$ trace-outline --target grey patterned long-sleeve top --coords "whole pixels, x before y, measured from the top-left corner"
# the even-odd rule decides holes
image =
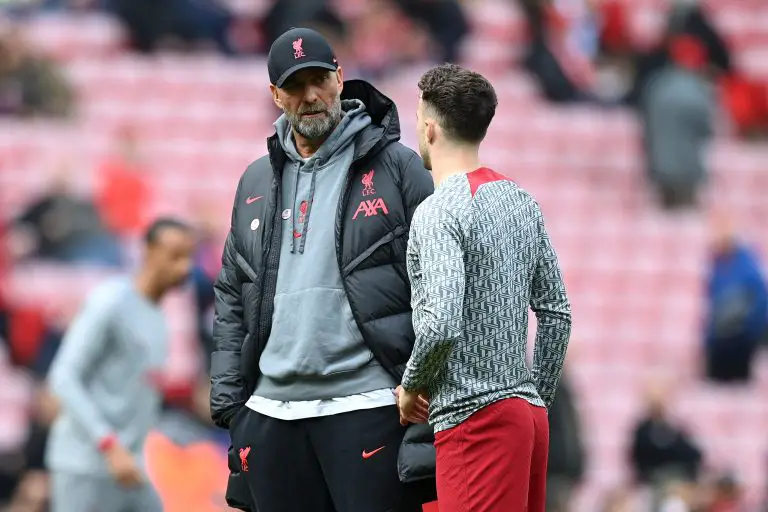
[[[430,421],[436,432],[456,426],[480,409],[501,399],[519,397],[537,406],[549,407],[553,400],[562,370],[571,329],[571,312],[557,258],[547,233],[539,206],[529,194],[507,178],[486,167],[472,172],[449,177],[417,208],[412,221],[407,256],[407,266],[412,288],[412,307],[416,342],[402,380],[403,387],[410,391],[426,391],[430,397]],[[526,363],[529,306],[536,314],[537,326],[532,369]]]

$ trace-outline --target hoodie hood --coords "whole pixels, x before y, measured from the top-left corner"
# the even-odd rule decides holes
[[[281,147],[290,161],[308,164],[313,162],[320,167],[333,158],[335,154],[345,150],[350,144],[354,143],[355,137],[362,131],[371,124],[371,120],[362,101],[353,99],[348,101],[341,99],[341,106],[343,115],[339,123],[328,138],[311,157],[305,159],[297,152],[291,126],[285,114],[281,115],[274,124]]]
[[[393,101],[367,82],[362,80],[350,80],[344,82],[344,88],[341,96],[341,100],[359,100],[366,106],[366,111],[371,119],[371,125],[365,131],[356,148],[355,155],[356,160],[377,152],[385,146],[393,142],[399,141],[401,135],[398,111]]]

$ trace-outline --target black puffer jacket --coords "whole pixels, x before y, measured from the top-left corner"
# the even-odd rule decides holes
[[[336,216],[335,241],[339,269],[352,311],[366,343],[380,364],[399,382],[414,343],[410,304],[410,288],[406,270],[405,256],[410,222],[415,208],[433,192],[433,182],[418,156],[399,142],[400,130],[397,109],[392,101],[365,81],[345,81],[342,99],[360,99],[366,106],[373,123],[359,134],[355,142],[355,155],[340,198]],[[281,244],[281,176],[286,157],[275,134],[267,140],[269,154],[252,163],[241,178],[236,194],[229,235],[224,249],[222,270],[215,284],[216,310],[213,334],[216,348],[211,361],[211,412],[216,424],[227,429],[230,420],[251,395],[259,377],[259,359],[270,335]],[[230,496],[238,480],[236,456],[231,465]],[[363,176],[374,169],[372,182]],[[263,196],[263,200],[250,201],[246,198]],[[262,220],[254,230],[253,218]],[[421,437],[429,444],[431,436]],[[418,464],[433,465],[433,460]]]

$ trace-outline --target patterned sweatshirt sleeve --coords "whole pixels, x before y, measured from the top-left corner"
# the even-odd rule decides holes
[[[543,219],[539,211],[540,251],[532,286],[530,306],[537,318],[537,331],[534,348],[533,373],[538,392],[548,408],[553,402],[562,370],[571,331],[571,311],[557,257],[545,228]]]
[[[461,337],[463,325],[463,306],[465,286],[465,274],[462,231],[458,222],[449,212],[438,207],[425,212],[417,212],[413,222],[418,255],[417,276],[412,280],[415,286],[413,292],[413,323],[416,337],[414,347],[402,380],[403,387],[409,391],[425,390],[444,366],[455,341]]]

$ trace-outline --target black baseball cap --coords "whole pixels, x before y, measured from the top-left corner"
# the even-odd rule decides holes
[[[308,28],[293,28],[284,33],[273,42],[268,55],[267,64],[270,82],[277,87],[282,87],[288,77],[302,69],[314,67],[335,71],[338,67],[338,62],[329,43],[320,33]]]

